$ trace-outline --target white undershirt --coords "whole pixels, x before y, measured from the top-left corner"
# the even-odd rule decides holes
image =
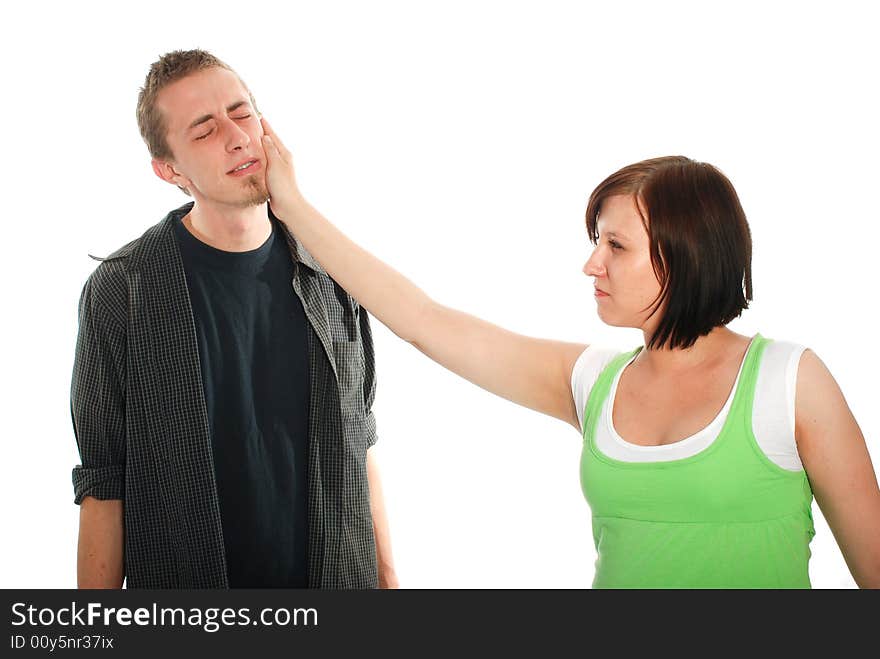
[[[784,469],[798,471],[802,469],[794,435],[796,382],[798,365],[805,347],[788,342],[770,341],[766,346],[760,364],[753,407],[752,426],[758,445],[770,460]],[[657,446],[642,446],[625,441],[614,428],[611,414],[622,369],[617,373],[602,408],[596,428],[595,442],[602,453],[614,459],[631,462],[644,462],[677,460],[694,455],[709,446],[719,434],[732,403],[742,370],[742,363],[726,403],[714,420],[701,430],[688,437],[674,443]],[[591,390],[602,371],[622,351],[590,345],[580,356],[573,367],[571,383],[579,424],[583,429],[583,412]]]

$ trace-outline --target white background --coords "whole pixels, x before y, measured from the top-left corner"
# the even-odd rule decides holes
[[[875,395],[878,215],[877,36],[871,3],[832,3],[577,2],[182,3],[15,3],[4,9],[2,49],[3,227],[2,288],[2,553],[0,587],[73,587],[78,516],[69,473],[78,460],[68,406],[79,292],[95,264],[86,254],[108,254],[189,199],[154,176],[134,119],[136,95],[151,62],[168,49],[207,47],[238,71],[281,136],[295,152],[300,184],[312,202],[349,234],[414,280],[436,299],[527,334],[632,348],[642,339],[637,332],[604,327],[595,315],[590,281],[579,270],[590,251],[582,216],[592,187],[618,167],[652,156],[681,154],[714,163],[733,180],[752,226],[755,302],[733,329],[802,343],[814,349],[834,373],[868,441],[874,464],[880,463],[880,415]],[[578,486],[579,434],[568,426],[493,397],[443,370],[376,323],[379,445],[398,573],[404,587],[589,587],[594,560],[589,511]],[[852,587],[854,582],[817,507],[811,576],[815,587]]]

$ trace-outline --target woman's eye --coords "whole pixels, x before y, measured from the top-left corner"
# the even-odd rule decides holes
[[[208,131],[208,132],[202,135],[195,138],[197,140],[201,140],[205,139],[208,135],[210,135],[212,131]]]
[[[621,249],[622,245],[619,243],[613,240],[609,240],[608,242],[612,249]]]
[[[246,114],[246,115],[235,117],[234,118],[238,120],[250,118],[251,115],[250,114]]]

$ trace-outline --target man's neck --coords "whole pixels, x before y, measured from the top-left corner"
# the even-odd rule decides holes
[[[232,252],[242,252],[257,249],[267,240],[272,230],[266,203],[246,208],[220,208],[197,201],[191,210],[182,220],[188,231],[199,240],[217,249]]]

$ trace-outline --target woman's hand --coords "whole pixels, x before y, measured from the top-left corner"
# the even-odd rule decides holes
[[[270,197],[270,206],[275,216],[282,220],[286,221],[295,214],[297,208],[303,201],[296,182],[292,158],[291,154],[278,137],[264,117],[260,117],[264,133],[262,137],[263,148],[267,159],[266,182]]]

